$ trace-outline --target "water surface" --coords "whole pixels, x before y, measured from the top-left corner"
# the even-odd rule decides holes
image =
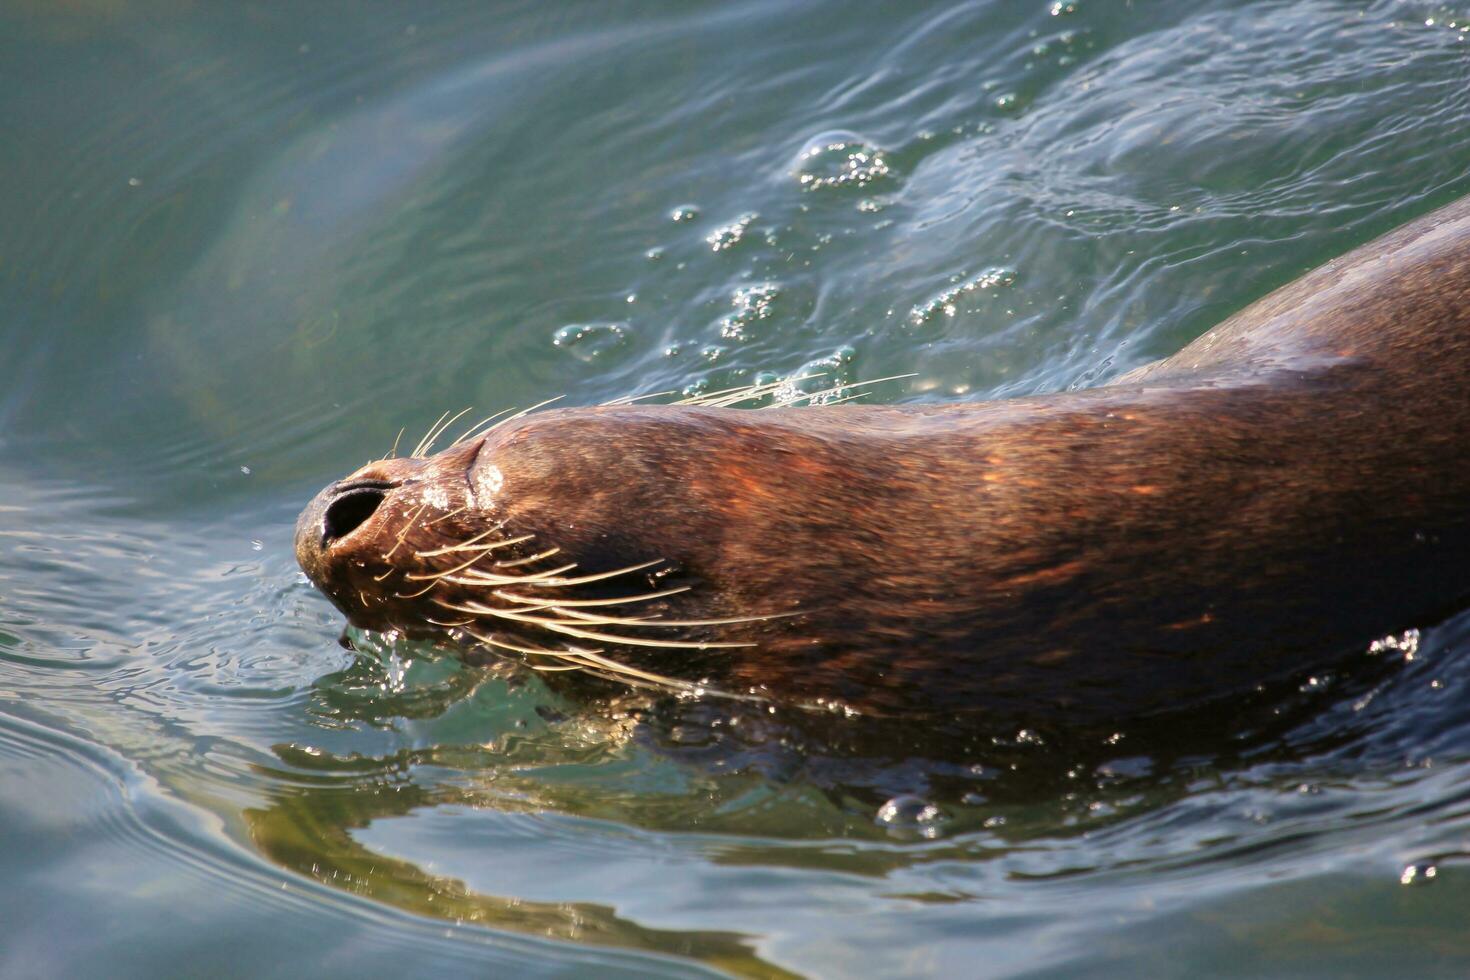
[[[1227,314],[1331,257],[1470,190],[1470,8],[1419,2],[702,3],[268,4],[7,0],[0,7],[0,591],[0,975],[579,975],[1464,975],[1470,956],[1462,912],[1470,898],[1470,618],[1438,624],[1187,732],[1145,735],[1124,723],[1112,744],[1079,746],[1037,731],[958,749],[945,766],[823,757],[820,745],[754,752],[713,722],[682,744],[584,713],[527,680],[359,635],[344,649],[339,618],[296,571],[289,542],[294,514],[317,488],[461,406],[493,411],[562,395],[574,405],[652,391],[697,391],[818,372],[837,382],[913,373],[873,394],[892,402],[1004,397],[1089,385],[1174,350]],[[885,821],[884,800],[913,796]]]

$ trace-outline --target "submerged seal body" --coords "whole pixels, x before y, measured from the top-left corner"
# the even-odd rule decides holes
[[[307,574],[357,626],[440,637],[525,661],[537,669],[607,676],[660,687],[699,682],[728,693],[887,715],[974,718],[1041,716],[1089,723],[1185,707],[1334,659],[1392,631],[1433,623],[1470,600],[1470,198],[1394,231],[1254,303],[1172,356],[1092,390],[976,404],[769,409],[628,405],[545,411],[517,418],[434,456],[381,460],[326,488],[300,517],[297,554]]]

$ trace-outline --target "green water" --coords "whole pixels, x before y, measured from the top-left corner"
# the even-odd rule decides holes
[[[914,373],[876,393],[890,402],[997,397],[1087,385],[1174,350],[1218,319],[1313,266],[1470,190],[1470,7],[1416,2],[993,2],[962,6],[885,3],[186,3],[173,0],[0,0],[0,916],[0,976],[508,975],[1459,976],[1470,970],[1470,617],[1426,628],[1411,658],[1396,650],[1303,683],[1289,707],[1256,707],[1250,733],[1086,750],[1025,735],[966,755],[942,773],[897,756],[856,765],[808,745],[784,754],[721,749],[717,724],[679,751],[580,710],[522,678],[467,670],[425,649],[339,646],[340,619],[296,571],[289,542],[295,514],[314,491],[451,409],[521,407],[559,394],[579,405],[642,392],[710,389],[819,371],[839,381]],[[884,798],[930,793],[945,819],[907,828],[876,819]]]

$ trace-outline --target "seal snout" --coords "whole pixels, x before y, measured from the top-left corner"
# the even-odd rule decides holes
[[[324,548],[336,541],[349,535],[367,521],[377,510],[395,484],[380,480],[359,480],[334,485],[324,494],[327,498],[322,514],[320,530],[320,546]]]
[[[407,561],[416,569],[414,534],[422,534],[428,522],[457,506],[464,496],[455,483],[462,461],[409,457],[374,461],[346,478],[324,487],[300,514],[295,529],[295,555],[304,574],[357,626],[372,629],[396,628],[408,613],[402,602],[404,568],[394,564]],[[395,570],[399,575],[384,583]]]
[[[310,580],[330,596],[351,594],[342,575],[350,574],[348,566],[356,553],[370,542],[348,541],[378,514],[392,493],[403,485],[400,481],[377,478],[356,478],[332,484],[320,492],[300,515],[295,532],[295,545],[298,562]]]

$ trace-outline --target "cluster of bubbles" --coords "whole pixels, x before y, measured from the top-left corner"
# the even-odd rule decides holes
[[[1390,635],[1374,641],[1369,645],[1369,655],[1394,654],[1400,656],[1407,661],[1413,661],[1418,653],[1420,641],[1420,631],[1416,629],[1411,629],[1400,634]]]
[[[774,282],[763,282],[736,288],[731,297],[731,301],[734,311],[720,319],[720,334],[722,338],[735,341],[750,340],[748,328],[757,321],[771,318],[773,305],[780,293],[779,287]]]
[[[1065,30],[1052,37],[1035,43],[1029,51],[1033,57],[1042,59],[1056,56],[1058,67],[1067,67],[1075,63],[1078,52],[1087,46],[1087,39],[1076,30]]]
[[[1012,285],[1017,277],[1016,270],[1004,267],[992,267],[966,279],[963,273],[955,277],[953,285],[911,309],[909,316],[912,323],[921,325],[941,315],[952,317],[957,314],[959,301],[967,295],[985,292]]]
[[[883,149],[873,146],[855,137],[844,136],[836,138],[828,137],[808,145],[798,156],[796,176],[801,186],[807,190],[848,186],[863,187],[890,175],[891,169]]]
[[[585,363],[590,363],[628,344],[630,329],[626,322],[589,322],[568,324],[558,329],[553,336],[553,345],[564,350]]]
[[[741,241],[750,225],[759,217],[755,212],[746,212],[732,221],[713,230],[705,239],[713,251],[717,252],[731,248]]]

